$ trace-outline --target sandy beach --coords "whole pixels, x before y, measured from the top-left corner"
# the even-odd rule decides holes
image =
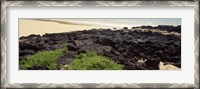
[[[27,36],[31,34],[38,34],[42,35],[46,33],[53,33],[68,32],[73,31],[84,30],[88,30],[94,28],[108,28],[108,26],[87,25],[79,24],[81,25],[77,24],[61,23],[53,21],[43,21],[31,19],[20,19],[19,22],[19,37],[23,36]],[[62,22],[64,22],[63,20]]]

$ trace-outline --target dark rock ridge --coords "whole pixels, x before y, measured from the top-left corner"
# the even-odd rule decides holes
[[[181,25],[174,26],[172,25],[159,25],[154,27],[150,26],[142,26],[136,27],[132,27],[133,29],[137,28],[148,29],[158,29],[162,31],[175,32],[181,33]]]
[[[181,67],[181,38],[180,36],[172,35],[164,35],[160,33],[148,31],[144,32],[139,30],[131,30],[125,29],[121,30],[99,29],[94,29],[90,30],[87,30],[70,32],[62,33],[46,34],[42,36],[38,35],[31,35],[26,37],[22,37],[20,38],[19,47],[19,55],[20,59],[25,58],[29,55],[32,55],[39,51],[46,50],[54,50],[60,48],[62,43],[66,42],[67,44],[68,42],[68,51],[64,52],[64,54],[58,59],[58,63],[59,65],[64,64],[69,64],[73,59],[75,55],[89,51],[93,51],[100,55],[106,56],[120,64],[121,64],[125,65],[125,69],[128,70],[155,70],[159,69],[158,66],[159,62],[162,61],[166,63],[170,63],[175,65],[176,66]],[[138,60],[142,60],[140,59],[145,60],[146,59],[145,65],[138,65]],[[47,68],[36,67],[35,68],[41,69],[45,69]]]

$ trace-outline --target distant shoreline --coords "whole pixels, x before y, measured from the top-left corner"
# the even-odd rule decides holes
[[[114,29],[112,30],[119,29],[123,29],[123,27],[106,26],[101,25],[97,26],[99,25],[88,25],[88,23],[75,23],[77,22],[56,21],[58,20],[54,21],[50,20],[49,22],[49,20],[27,19],[21,19],[23,20],[19,20],[19,37],[26,36],[33,34],[42,35],[46,33],[58,33],[74,31],[89,30],[94,28],[99,29],[99,28],[106,29]],[[134,26],[134,25],[130,27],[126,27],[129,29],[135,28],[139,28],[143,26],[142,25],[140,26]],[[147,26],[149,27],[153,27],[153,28],[157,26]],[[167,25],[170,26],[174,26],[172,25]],[[176,26],[178,26],[177,24]]]

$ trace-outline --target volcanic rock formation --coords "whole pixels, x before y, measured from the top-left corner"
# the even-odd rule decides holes
[[[153,32],[150,30],[142,31],[138,30],[120,29],[122,30],[100,29],[93,29],[91,30],[76,31],[72,32],[60,33],[45,34],[41,36],[39,35],[30,35],[26,37],[20,37],[19,48],[19,55],[20,59],[25,58],[30,55],[32,55],[39,51],[46,50],[54,50],[60,48],[62,43],[68,43],[68,49],[63,55],[59,57],[58,62],[59,65],[63,65],[68,64],[73,60],[74,56],[80,53],[88,52],[89,51],[93,51],[100,55],[106,56],[107,57],[115,61],[120,64],[124,65],[126,70],[159,70],[158,66],[161,60],[163,62],[171,63],[180,68],[181,66],[181,37],[180,35],[170,34],[165,35],[162,33],[157,32]],[[141,60],[146,60],[143,65],[139,65],[137,62]],[[45,69],[47,68],[42,68]]]

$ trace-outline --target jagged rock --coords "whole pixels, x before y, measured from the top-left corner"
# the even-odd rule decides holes
[[[37,38],[41,36],[39,35],[32,34],[28,36],[26,37],[28,38]]]
[[[124,67],[128,70],[136,70],[136,66],[137,68],[136,64],[135,64],[131,62],[126,61],[125,63],[124,61],[124,65],[127,65]]]
[[[36,52],[33,50],[19,50],[19,56],[23,56],[29,54],[34,54]]]
[[[142,43],[146,41],[143,39],[137,39],[137,42],[141,42]]]
[[[68,52],[65,52],[58,60],[58,64],[66,64],[70,63],[73,59],[73,56],[78,54],[80,53],[84,53],[89,51],[93,51],[100,55],[106,56],[112,60],[116,61],[118,63],[125,65],[125,69],[135,70],[136,69],[140,70],[153,69],[158,69],[158,65],[161,60],[166,62],[175,63],[172,65],[178,65],[179,68],[181,65],[181,38],[180,36],[172,35],[162,35],[161,33],[151,32],[151,30],[152,29],[143,31],[141,30],[133,30],[123,29],[119,30],[103,29],[94,29],[92,30],[87,30],[70,32],[46,34],[42,36],[38,35],[32,35],[25,37],[20,37],[19,46],[19,58],[26,58],[27,55],[32,55],[39,51],[44,50],[54,50],[59,48],[62,47],[61,44],[66,43],[68,44]],[[138,66],[138,65],[134,63],[141,59],[147,59],[146,64],[146,66]],[[44,69],[46,68],[37,67],[32,68],[35,69]],[[147,27],[149,28],[155,28],[153,27]]]
[[[159,66],[160,60],[156,59],[152,59],[154,58],[150,59],[149,59],[145,62],[147,66],[149,66],[155,69],[159,69],[158,64]]]
[[[36,51],[41,50],[37,48],[39,47],[33,45],[33,44],[26,42],[28,43],[19,43],[19,48],[22,50],[26,50],[27,49]]]
[[[96,43],[105,45],[114,46],[115,44],[115,43],[111,38],[105,37],[101,37],[97,39],[99,40],[96,41]]]
[[[182,45],[181,44],[181,42],[179,41],[175,41],[172,43],[178,46]]]
[[[128,27],[124,27],[123,30],[128,30]]]
[[[80,47],[84,45],[84,43],[80,40],[75,40],[74,42],[77,47]]]
[[[50,70],[46,67],[42,66],[35,66],[33,67],[27,69],[29,70]]]
[[[75,54],[76,56],[77,52],[72,51],[68,51],[66,52],[61,56],[60,57],[58,60],[58,64],[62,65],[69,64],[72,60],[74,57]]]
[[[77,46],[72,43],[68,45],[68,50],[71,51],[75,51],[79,49]]]
[[[177,63],[180,59],[180,57],[176,56],[172,57],[168,57],[170,58],[166,61]]]

